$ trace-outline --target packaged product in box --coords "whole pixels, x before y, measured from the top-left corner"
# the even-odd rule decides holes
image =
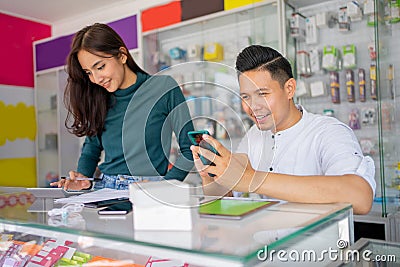
[[[343,55],[343,68],[348,69],[352,69],[356,67],[356,49],[355,45],[351,44],[353,45],[347,45],[342,47]]]
[[[346,82],[347,100],[350,102],[355,102],[355,97],[354,80],[354,74],[353,70],[346,70]]]
[[[305,17],[298,13],[293,13],[290,19],[290,33],[292,37],[303,40],[305,39],[305,34],[306,36],[305,29],[306,25],[305,24]]]
[[[186,51],[178,47],[174,47],[169,50],[169,55],[171,59],[175,60],[184,59],[186,55]]]
[[[217,43],[208,43],[210,44],[206,44],[204,48],[204,60],[211,61],[222,61],[224,58],[224,52],[223,47],[221,44]]]
[[[338,12],[338,23],[339,31],[349,31],[350,29],[350,19],[347,14],[347,6],[345,7],[341,7]]]
[[[358,75],[359,93],[359,98],[361,102],[365,102],[366,100],[366,85],[365,74],[365,70],[361,68],[358,71]]]
[[[370,73],[371,93],[371,97],[373,100],[377,100],[377,92],[376,75],[376,66],[374,63],[370,65]]]
[[[187,57],[192,61],[200,61],[203,57],[203,49],[200,45],[194,44],[187,46]]]
[[[329,76],[330,77],[330,81],[331,99],[332,103],[340,104],[340,91],[339,76],[338,72],[332,71]]]
[[[129,187],[129,194],[130,200],[133,204],[133,214],[134,230],[164,230],[189,231],[193,228],[192,219],[194,215],[192,207],[196,204],[190,196],[191,188],[189,184],[174,180],[162,180],[164,181],[141,183],[132,183]]]
[[[322,68],[329,71],[335,71],[339,69],[339,63],[340,57],[338,49],[337,49],[333,46],[325,46],[323,49],[322,64]]]

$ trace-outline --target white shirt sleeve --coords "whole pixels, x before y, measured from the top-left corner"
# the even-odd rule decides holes
[[[375,166],[372,158],[363,155],[360,145],[353,131],[345,125],[343,123],[342,127],[338,127],[338,125],[331,127],[327,130],[322,138],[325,138],[324,146],[321,150],[322,167],[325,175],[334,175],[355,174],[365,179],[370,185],[375,195],[376,186],[375,177]]]

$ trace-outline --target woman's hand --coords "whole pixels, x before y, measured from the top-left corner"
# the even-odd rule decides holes
[[[79,172],[71,171],[69,173],[69,179],[60,179],[59,181],[51,183],[50,185],[52,186],[63,187],[65,191],[66,190],[78,190],[89,189],[92,185],[91,181],[87,180],[77,180],[78,176],[80,178],[88,178]]]

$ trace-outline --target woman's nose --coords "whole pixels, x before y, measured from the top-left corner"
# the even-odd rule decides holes
[[[92,78],[93,78],[92,82],[97,84],[101,84],[101,83],[103,79],[103,78],[100,74],[94,73],[93,72]]]

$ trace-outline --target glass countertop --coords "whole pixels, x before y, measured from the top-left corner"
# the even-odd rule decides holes
[[[13,230],[21,232],[28,231],[35,231],[39,234],[47,233],[49,235],[60,234],[67,235],[71,238],[83,236],[95,237],[107,241],[116,241],[140,246],[171,250],[199,255],[228,259],[233,261],[246,262],[256,257],[258,252],[267,245],[270,250],[278,247],[312,235],[324,225],[329,225],[352,215],[351,205],[343,203],[329,204],[304,204],[283,202],[260,210],[240,220],[205,218],[200,218],[196,209],[193,213],[193,227],[191,231],[141,231],[135,230],[133,222],[133,212],[123,216],[99,216],[96,209],[84,208],[82,212],[76,214],[72,217],[64,220],[56,220],[45,212],[31,212],[27,211],[33,200],[31,195],[22,188],[0,188],[0,225],[3,230]]]

